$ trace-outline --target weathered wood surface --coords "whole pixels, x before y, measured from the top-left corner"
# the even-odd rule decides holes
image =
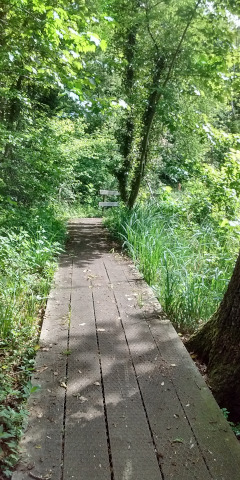
[[[129,260],[116,253],[109,253],[113,247],[99,219],[82,219],[73,221],[69,224],[70,236],[67,254],[62,259],[56,277],[55,286],[50,297],[43,326],[33,382],[41,385],[41,390],[30,398],[29,405],[30,415],[28,428],[22,442],[23,453],[22,460],[13,476],[13,480],[26,480],[30,478],[49,478],[56,480],[240,480],[240,447],[210,392],[171,324],[164,316],[158,303],[149,288]]]
[[[120,196],[120,192],[119,192],[116,190],[100,190],[100,195],[109,196]]]
[[[119,206],[119,202],[109,201],[102,201],[100,202],[99,203],[99,207],[115,207]]]

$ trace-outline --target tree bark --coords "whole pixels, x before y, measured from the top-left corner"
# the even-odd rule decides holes
[[[18,126],[18,122],[20,117],[21,111],[21,103],[19,99],[16,94],[16,96],[12,98],[7,106],[7,112],[5,112],[7,119],[7,126],[9,131],[17,130]],[[12,143],[7,142],[5,145],[4,149],[3,158],[6,159],[10,159],[12,156],[13,151],[13,147]],[[16,85],[11,86],[13,91],[20,92],[21,90],[22,82],[23,78],[21,74],[17,80]]]
[[[160,98],[159,85],[160,78],[164,67],[164,59],[161,57],[159,57],[156,62],[154,75],[153,77],[152,90],[149,95],[146,108],[143,116],[142,127],[142,139],[140,147],[140,154],[135,172],[132,180],[130,193],[128,201],[128,207],[131,209],[135,203],[144,174],[147,161],[148,148],[149,142],[149,138],[158,103]]]
[[[239,254],[233,273],[226,292],[222,301],[217,311],[209,321],[195,334],[190,338],[186,345],[189,351],[196,353],[201,359],[207,363],[207,371],[209,383],[213,393],[220,406],[226,408],[231,412],[233,419],[240,420],[240,254]]]
[[[124,203],[127,203],[128,194],[127,190],[128,182],[128,175],[131,165],[131,161],[130,157],[131,151],[134,135],[134,123],[133,112],[131,111],[128,115],[121,133],[120,137],[120,151],[123,157],[123,163],[120,169],[116,172],[116,176],[118,180],[119,186],[119,191],[122,199]],[[136,43],[137,25],[133,25],[128,34],[125,50],[125,56],[127,61],[127,65],[126,69],[124,82],[125,88],[125,92],[130,104],[131,104],[131,100],[134,83],[134,59]]]

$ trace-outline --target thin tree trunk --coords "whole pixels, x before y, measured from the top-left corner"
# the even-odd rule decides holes
[[[20,117],[21,109],[21,103],[18,97],[16,96],[15,98],[11,99],[10,104],[7,105],[8,109],[6,113],[7,118],[8,122],[8,127],[9,131],[17,130],[18,126],[18,122]],[[12,157],[12,153],[13,149],[12,143],[7,142],[5,146],[4,151],[3,158],[8,159]],[[17,84],[12,87],[12,90],[17,90],[17,93],[21,91],[22,82],[23,78],[21,74],[16,83]]]
[[[119,189],[121,197],[124,203],[127,203],[128,194],[127,190],[128,180],[128,175],[131,165],[131,160],[130,156],[134,135],[134,125],[133,112],[131,111],[128,115],[123,130],[121,134],[120,145],[120,151],[123,157],[123,163],[120,169],[116,172],[116,176],[118,180],[119,184]],[[134,25],[129,32],[125,49],[125,55],[127,62],[126,72],[124,84],[125,84],[125,90],[127,98],[129,98],[131,104],[131,100],[134,83],[134,65],[133,67],[134,60],[136,41],[137,29],[137,25]]]
[[[130,193],[128,201],[128,206],[131,210],[135,202],[138,195],[142,180],[143,179],[148,157],[148,149],[150,136],[153,123],[159,101],[161,97],[160,88],[164,89],[171,78],[172,72],[188,30],[199,6],[202,0],[198,0],[186,25],[168,68],[165,80],[164,80],[162,85],[160,85],[160,79],[164,64],[163,58],[158,57],[155,67],[155,72],[152,85],[153,91],[149,96],[147,106],[143,118],[143,131],[139,157],[137,161],[137,165],[132,180]]]
[[[153,80],[153,90],[150,94],[147,102],[147,106],[143,116],[142,139],[140,147],[140,157],[132,180],[131,187],[130,195],[128,201],[128,206],[131,210],[136,200],[144,173],[147,160],[148,147],[150,134],[158,103],[160,98],[159,87],[159,83],[160,79],[164,66],[164,59],[159,57],[155,68],[155,72]]]
[[[15,95],[15,97],[11,100],[9,109],[9,113],[8,117],[9,123],[10,128],[12,129],[14,125],[16,126],[18,120],[20,115],[21,109],[21,103],[17,95]],[[22,85],[23,77],[24,76],[20,75],[16,83],[11,89],[17,91],[15,92],[20,92],[21,90]]]

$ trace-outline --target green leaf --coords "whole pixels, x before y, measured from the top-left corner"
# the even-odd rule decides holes
[[[181,438],[176,438],[171,442],[174,443],[184,443],[184,440]]]

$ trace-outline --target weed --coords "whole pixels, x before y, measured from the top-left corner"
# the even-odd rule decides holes
[[[70,350],[64,350],[62,353],[62,354],[67,356],[71,355],[72,351]]]
[[[240,423],[236,424],[234,422],[230,421],[229,422],[229,418],[230,412],[225,408],[223,408],[221,409],[224,416],[228,422],[235,435],[240,439]]]
[[[142,296],[142,294],[138,294],[137,297],[137,303],[139,307],[139,308],[143,308],[144,304],[143,294]]]

